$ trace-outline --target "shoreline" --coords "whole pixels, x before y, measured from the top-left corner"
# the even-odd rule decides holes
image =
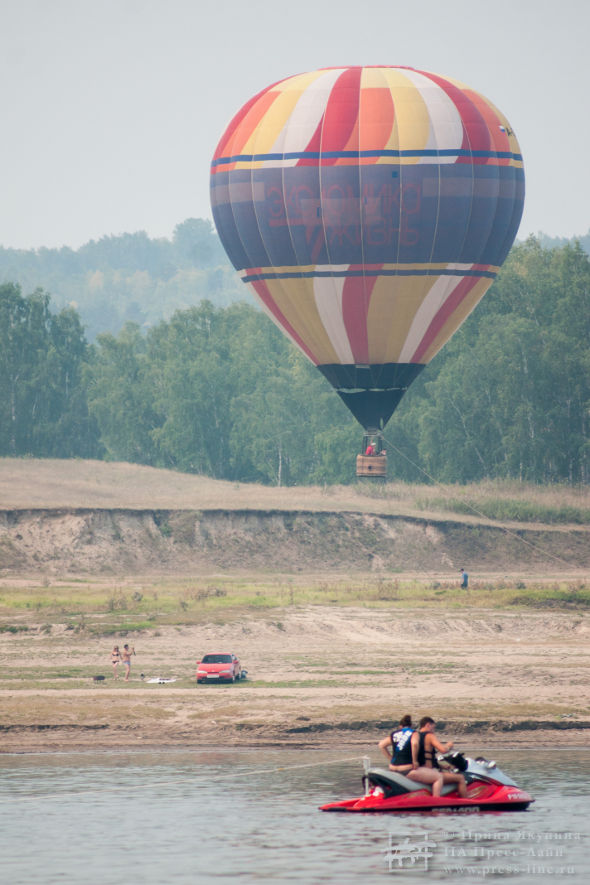
[[[354,729],[318,723],[312,732],[305,734],[290,734],[272,729],[256,729],[256,734],[246,735],[235,729],[229,733],[225,729],[222,737],[213,730],[208,734],[189,734],[179,731],[144,729],[139,726],[127,729],[114,729],[104,726],[24,725],[4,726],[0,728],[1,742],[0,755],[13,755],[91,752],[118,752],[219,749],[221,744],[243,750],[288,749],[322,750],[340,748],[343,753],[358,749],[360,755],[378,755],[377,743],[384,735],[383,728]],[[461,724],[449,722],[440,731],[442,741],[453,740],[456,748],[475,747],[478,753],[489,753],[499,749],[552,749],[558,740],[560,748],[590,750],[590,722],[557,723],[551,727],[540,719],[538,728],[529,720],[523,728],[521,723],[491,723],[486,727],[477,728],[466,722]]]

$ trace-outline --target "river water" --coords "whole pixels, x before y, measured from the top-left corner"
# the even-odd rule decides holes
[[[361,794],[361,757],[319,750],[230,750],[203,750],[0,755],[0,881],[9,885],[124,885],[198,885],[234,881],[238,883],[412,883],[501,881],[505,883],[585,883],[590,881],[589,832],[590,810],[590,749],[566,750],[558,755],[551,750],[485,751],[538,801],[522,813],[377,815],[328,814],[319,812],[318,805]],[[400,862],[398,848],[414,846]]]

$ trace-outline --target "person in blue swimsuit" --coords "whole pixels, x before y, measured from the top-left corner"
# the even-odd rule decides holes
[[[125,681],[129,681],[130,672],[131,666],[131,656],[136,654],[134,647],[130,648],[128,644],[125,644],[121,653],[122,661],[124,665],[125,669]]]
[[[387,737],[381,740],[378,744],[379,748],[388,760],[390,770],[405,774],[411,770],[412,766],[411,739],[414,730],[412,724],[411,716],[407,714],[401,718],[398,728],[390,733]]]

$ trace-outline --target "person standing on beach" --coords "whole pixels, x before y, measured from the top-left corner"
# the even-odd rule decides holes
[[[128,644],[125,644],[123,648],[122,655],[122,661],[125,667],[125,681],[129,681],[130,670],[131,666],[131,656],[136,654],[134,647],[130,649]]]
[[[111,661],[113,668],[113,674],[115,679],[118,679],[117,667],[121,660],[121,656],[120,651],[118,646],[114,646],[114,647],[111,653]]]

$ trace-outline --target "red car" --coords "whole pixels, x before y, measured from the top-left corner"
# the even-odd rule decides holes
[[[211,653],[205,655],[197,664],[196,678],[198,683],[223,681],[232,683],[242,678],[242,670],[240,662],[234,654],[228,653]]]

